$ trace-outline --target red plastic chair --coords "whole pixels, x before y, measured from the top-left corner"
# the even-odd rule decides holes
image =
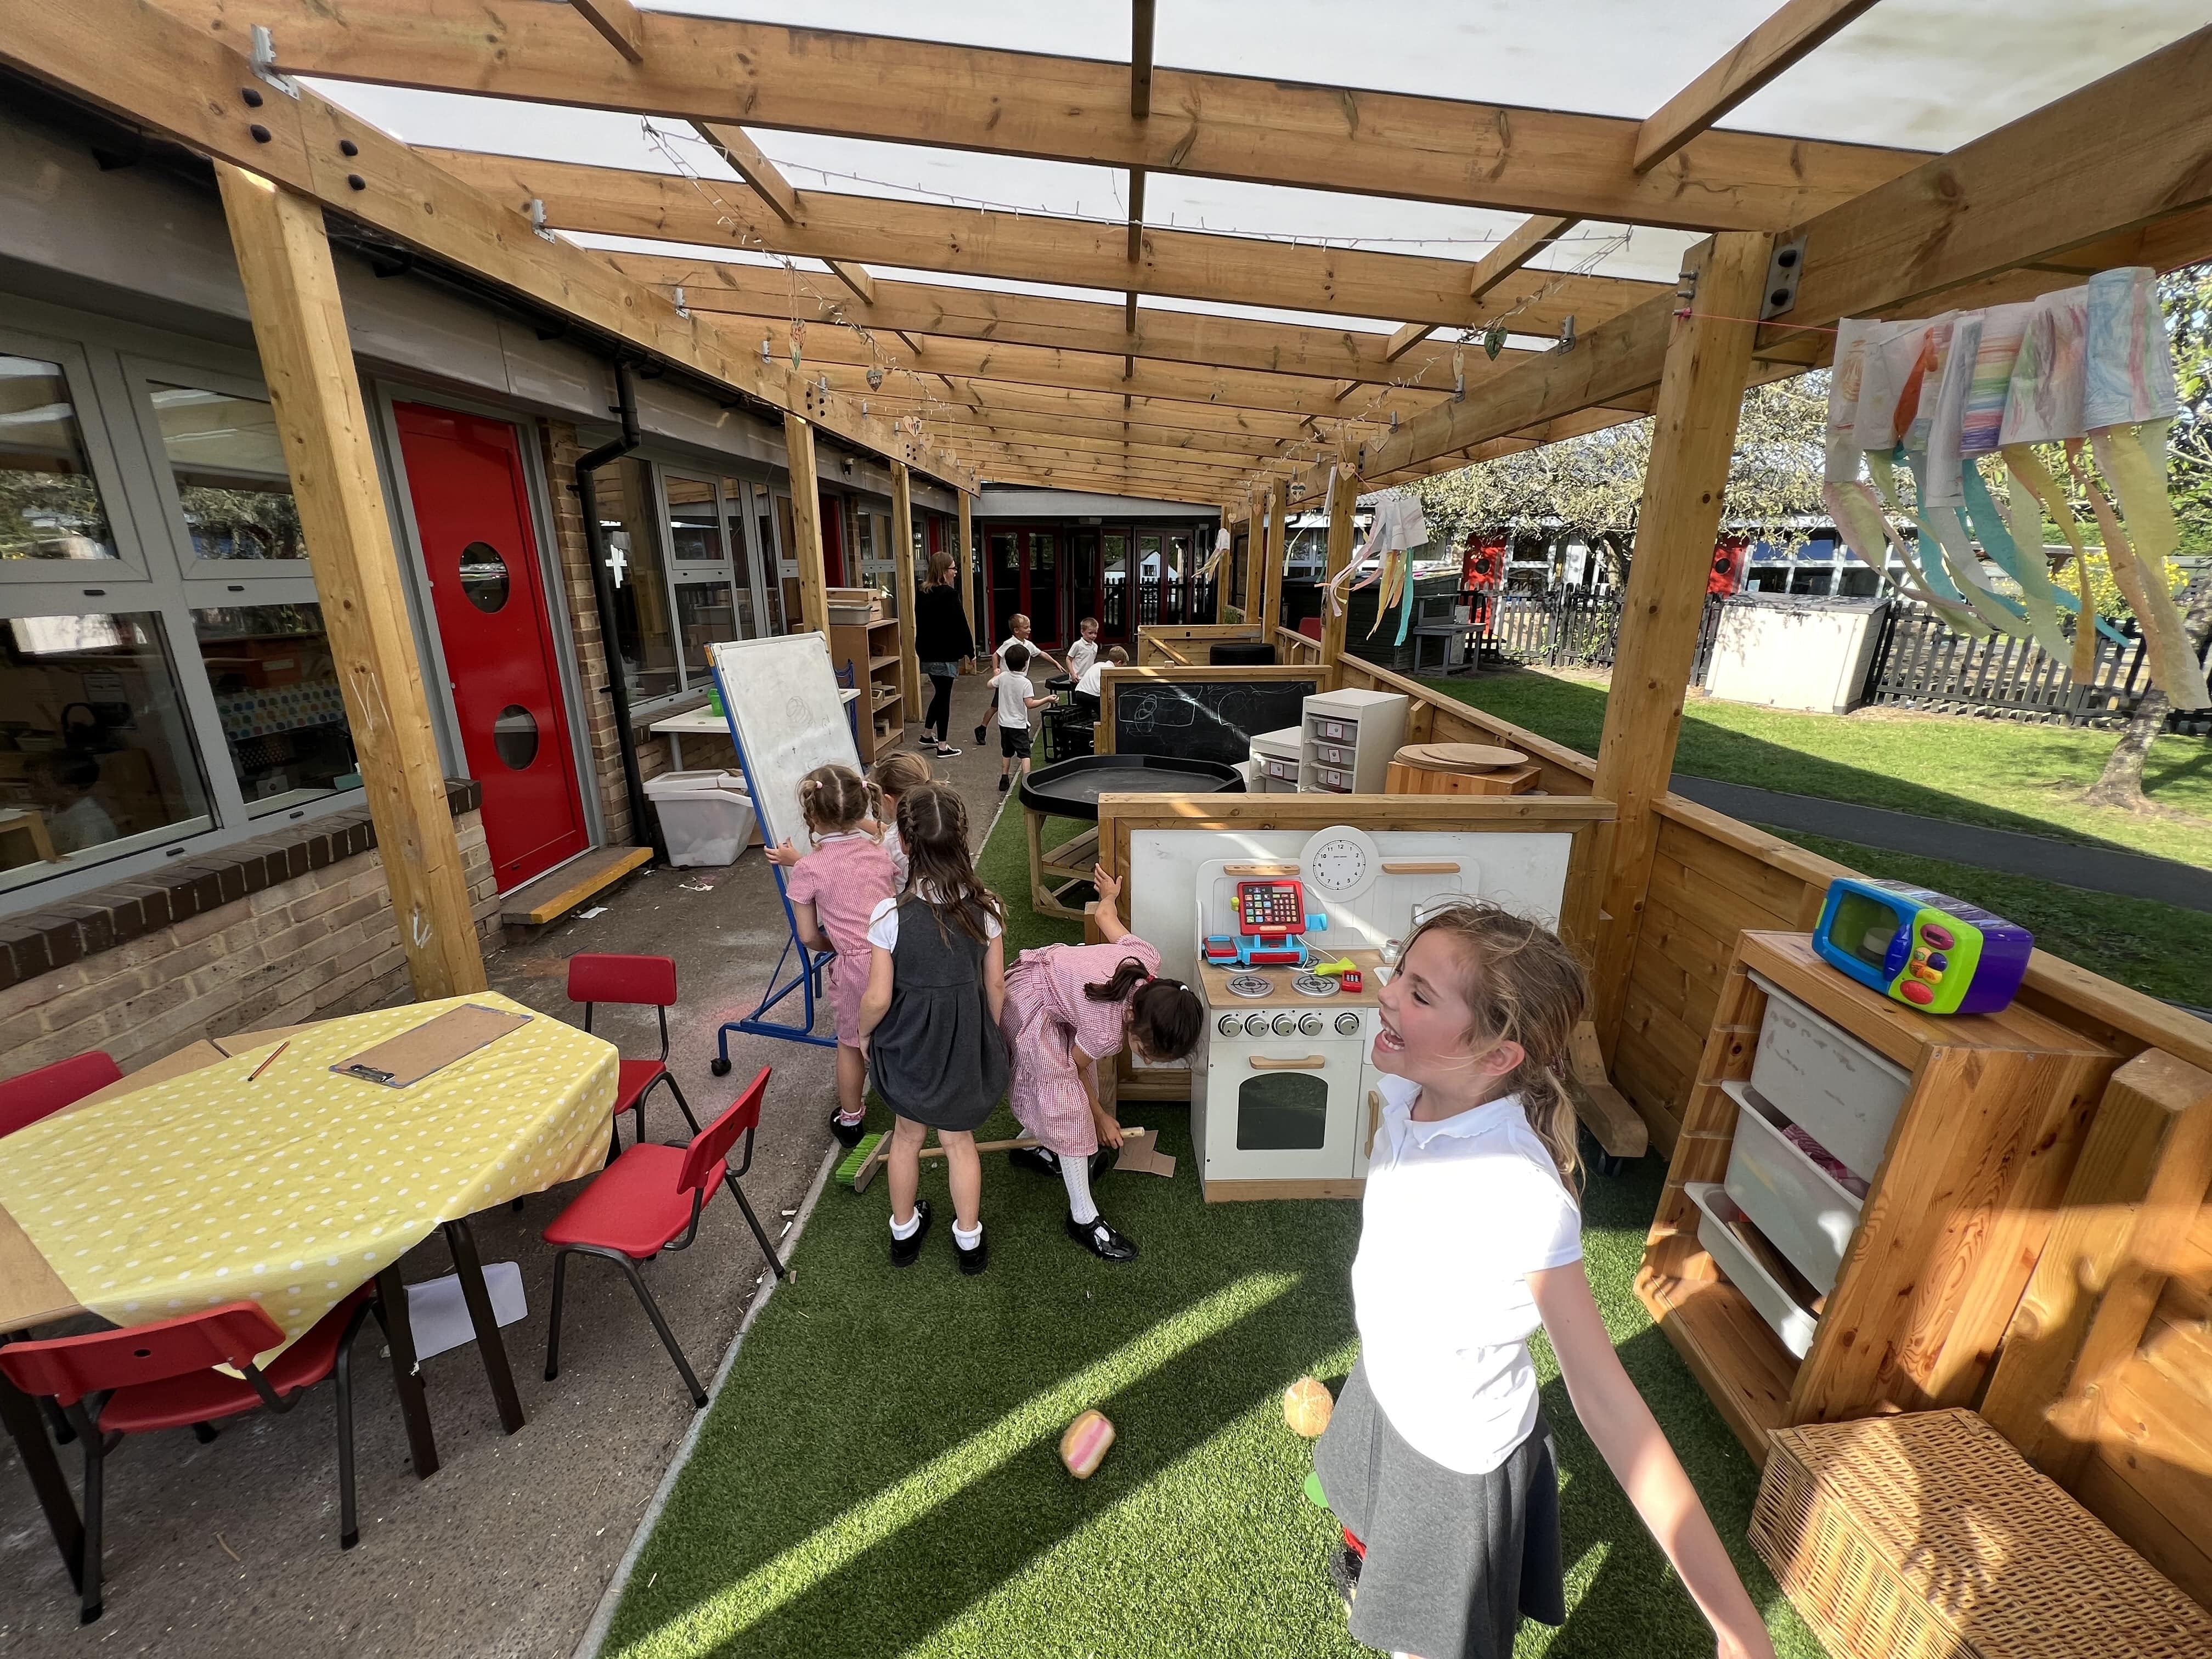
[[[581,952],[568,959],[568,994],[571,1000],[585,1004],[584,1030],[591,1031],[594,1006],[600,1002],[655,1006],[659,1028],[660,1054],[655,1060],[620,1060],[617,1099],[610,1118],[617,1121],[625,1110],[635,1113],[635,1142],[645,1144],[645,1098],[653,1088],[665,1083],[696,1135],[700,1127],[667,1066],[670,1042],[666,1010],[678,1000],[676,963],[666,956]],[[611,1160],[620,1152],[617,1130],[611,1138]]]
[[[256,1355],[283,1341],[283,1332],[258,1305],[244,1300],[179,1318],[83,1335],[0,1346],[0,1371],[23,1393],[51,1398],[67,1412],[84,1446],[85,1470],[81,1624],[96,1621],[102,1613],[101,1566],[104,1462],[128,1434],[189,1426],[204,1441],[215,1437],[208,1423],[258,1407],[288,1413],[309,1387],[336,1376],[342,1549],[357,1543],[349,1349],[365,1316],[383,1314],[366,1284],[343,1300],[263,1372],[254,1363]],[[236,1366],[242,1377],[211,1369],[221,1363]]]
[[[123,1074],[112,1058],[103,1051],[88,1051],[0,1082],[0,1137],[13,1133],[121,1079]]]
[[[704,1205],[718,1184],[727,1184],[769,1264],[780,1279],[787,1273],[737,1182],[750,1169],[763,1098],[772,1067],[764,1066],[732,1106],[685,1146],[639,1142],[618,1157],[556,1217],[542,1236],[556,1249],[545,1372],[547,1381],[556,1380],[566,1270],[570,1253],[584,1253],[612,1261],[623,1270],[698,1408],[708,1399],[638,1268],[662,1251],[684,1250],[695,1241]],[[726,1156],[740,1134],[744,1137],[744,1164],[732,1171]]]

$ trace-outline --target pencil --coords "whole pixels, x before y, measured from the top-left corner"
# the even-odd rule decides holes
[[[249,1082],[257,1079],[289,1046],[289,1038],[282,1042],[249,1073]]]

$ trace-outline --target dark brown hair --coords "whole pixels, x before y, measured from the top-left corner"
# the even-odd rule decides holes
[[[1571,1038],[1588,1004],[1589,987],[1584,966],[1550,928],[1493,903],[1472,899],[1449,905],[1428,916],[1407,938],[1405,949],[1431,931],[1458,942],[1465,977],[1459,989],[1475,1016],[1469,1042],[1486,1046],[1510,1040],[1524,1050],[1523,1061],[1502,1082],[1519,1097],[1523,1111],[1571,1191],[1578,1190],[1580,1165],[1575,1110],[1564,1083]]]
[[[1130,1036],[1151,1060],[1161,1061],[1180,1060],[1194,1049],[1202,1033],[1205,1012],[1197,995],[1181,981],[1152,975],[1137,957],[1124,957],[1109,980],[1085,986],[1085,995],[1092,1001],[1128,1002]]]
[[[940,550],[930,556],[926,586],[948,586],[952,585],[951,573],[955,563],[954,555],[949,550]]]
[[[803,818],[814,838],[851,831],[875,811],[878,790],[851,769],[830,763],[813,769],[802,777],[799,788]]]
[[[916,896],[929,905],[943,933],[948,917],[973,939],[988,944],[987,919],[998,918],[1003,928],[1005,913],[1000,898],[980,883],[969,846],[969,822],[961,795],[945,784],[929,781],[901,795],[896,821],[909,860],[909,875],[903,897]]]
[[[1008,672],[1017,674],[1023,672],[1030,659],[1030,652],[1017,641],[1005,646],[1002,659]]]

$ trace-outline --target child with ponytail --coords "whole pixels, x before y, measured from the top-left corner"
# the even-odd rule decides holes
[[[1201,1035],[1205,1012],[1195,993],[1178,981],[1158,977],[1159,952],[1122,925],[1115,906],[1122,884],[1095,866],[1092,880],[1099,895],[1095,916],[1106,942],[1093,945],[1056,945],[1024,951],[1006,975],[1003,1028],[1015,1060],[1010,1109],[1040,1146],[1009,1155],[1017,1166],[1063,1179],[1071,1206],[1065,1229],[1073,1241],[1107,1261],[1130,1261],[1138,1247],[1103,1218],[1089,1191],[1093,1162],[1102,1146],[1118,1149],[1122,1139],[1119,1124],[1100,1102],[1097,1066],[1127,1044],[1141,1057],[1162,1063],[1189,1054]]]
[[[1340,1588],[1352,1588],[1350,1633],[1365,1645],[1425,1659],[1509,1659],[1523,1616],[1556,1626],[1565,1620],[1556,1472],[1526,1338],[1544,1326],[1577,1414],[1717,1635],[1720,1659],[1772,1659],[1767,1633],[1694,1491],[1609,1341],[1581,1264],[1575,1115],[1560,1079],[1587,994],[1583,969],[1551,931],[1494,905],[1472,900],[1444,908],[1416,928],[1380,998],[1380,1027],[1371,1054],[1384,1105],[1370,1159],[1352,1282],[1362,1352],[1314,1454],[1319,1481],[1352,1546],[1332,1564]]]
[[[788,840],[767,853],[771,862],[790,869],[784,883],[801,941],[813,950],[833,950],[837,953],[829,969],[829,994],[836,1018],[837,1105],[829,1122],[832,1134],[845,1147],[856,1144],[862,1132],[866,1074],[866,1046],[860,1030],[860,1008],[869,974],[868,919],[874,906],[897,889],[894,860],[870,831],[878,804],[878,792],[851,769],[833,764],[816,768],[800,781],[801,813],[810,835],[811,850],[801,855]]]

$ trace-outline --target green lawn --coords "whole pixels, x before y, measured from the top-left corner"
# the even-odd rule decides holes
[[[2154,744],[2143,778],[2148,799],[2187,817],[2127,812],[2082,805],[2077,797],[2095,780],[2118,737],[2114,732],[1867,709],[1843,717],[1790,713],[1711,700],[1692,691],[1684,715],[1675,769],[1686,775],[2086,843],[2112,845],[2212,866],[2212,744],[2202,738],[2162,736]],[[1607,694],[1602,684],[1530,672],[1426,681],[1433,689],[1588,755],[1596,754]]]
[[[988,1159],[984,1208],[993,1265],[981,1279],[961,1279],[940,1236],[904,1273],[888,1267],[884,1189],[825,1192],[797,1249],[797,1276],[776,1293],[750,1335],[628,1585],[604,1652],[629,1659],[713,1653],[933,1659],[1188,1659],[1188,1656],[1356,1656],[1322,1570],[1334,1528],[1300,1494],[1310,1450],[1282,1424],[1279,1390],[1309,1370],[1339,1382],[1355,1355],[1346,1277],[1358,1216],[1350,1203],[1201,1204],[1191,1159],[1186,1110],[1149,1105],[1133,1110],[1179,1160],[1174,1180],[1109,1175],[1099,1185],[1101,1204],[1145,1249],[1137,1263],[1106,1267],[1065,1242],[1060,1188]],[[1592,1279],[1626,1362],[1679,1449],[1770,1618],[1783,1655],[1814,1659],[1820,1650],[1741,1544],[1757,1481],[1750,1462],[1629,1289],[1663,1172],[1651,1158],[1622,1178],[1592,1182],[1584,1239]],[[1538,1352],[1563,1466],[1571,1620],[1561,1632],[1524,1631],[1521,1654],[1653,1658],[1711,1655],[1712,1640],[1573,1418],[1547,1353]],[[1002,817],[981,864],[1008,902],[1016,946],[1073,934],[1029,913],[1019,811]],[[1060,1429],[1093,1403],[1118,1425],[1118,1442],[1090,1483],[1072,1481],[1055,1456]],[[941,1166],[926,1166],[924,1189],[945,1210]]]

